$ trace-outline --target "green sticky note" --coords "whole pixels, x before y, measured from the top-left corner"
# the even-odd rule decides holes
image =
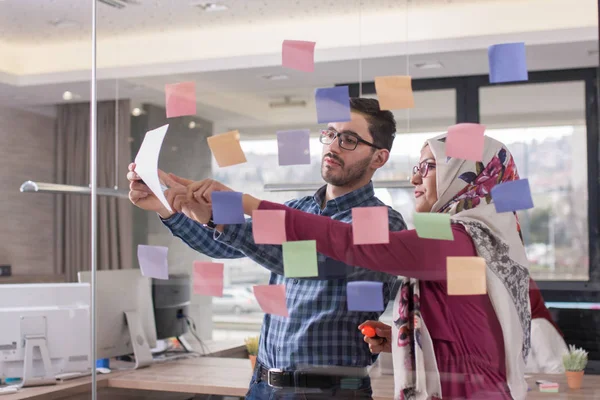
[[[418,235],[421,238],[444,240],[454,240],[450,222],[450,215],[441,213],[415,213],[413,221]]]
[[[307,241],[302,241],[284,242],[282,245],[283,251],[284,273],[285,277],[314,277],[318,276],[318,269],[316,247],[316,241],[312,240]]]

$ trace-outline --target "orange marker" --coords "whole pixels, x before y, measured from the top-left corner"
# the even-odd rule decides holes
[[[376,329],[368,324],[361,329],[361,333],[365,336],[372,338],[378,339],[379,338],[376,333]]]

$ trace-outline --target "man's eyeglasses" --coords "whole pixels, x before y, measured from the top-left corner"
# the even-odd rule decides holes
[[[426,160],[413,167],[412,172],[412,176],[417,175],[415,174],[419,173],[423,179],[424,178],[428,175],[429,170],[436,167],[436,164],[428,160]]]
[[[365,144],[376,149],[383,149],[375,144],[369,142],[362,139],[356,135],[348,132],[343,132],[339,133],[333,130],[322,130],[321,132],[320,139],[319,139],[322,144],[329,145],[333,143],[336,138],[338,139],[338,143],[340,147],[346,150],[352,151],[356,149],[359,143]]]

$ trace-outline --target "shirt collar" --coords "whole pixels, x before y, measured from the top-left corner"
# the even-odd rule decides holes
[[[344,195],[328,201],[324,208],[335,206],[338,210],[338,212],[346,211],[358,206],[375,195],[372,180],[368,184]],[[314,200],[320,208],[325,198],[327,185],[325,185],[318,189],[313,197]]]

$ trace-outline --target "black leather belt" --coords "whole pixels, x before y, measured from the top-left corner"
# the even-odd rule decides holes
[[[368,375],[362,376],[347,376],[325,375],[318,374],[310,371],[282,371],[278,369],[268,369],[257,362],[258,374],[258,380],[267,382],[269,386],[276,387],[292,387],[315,388],[328,389],[326,388],[338,387],[342,389],[356,390],[364,385],[368,379]]]

